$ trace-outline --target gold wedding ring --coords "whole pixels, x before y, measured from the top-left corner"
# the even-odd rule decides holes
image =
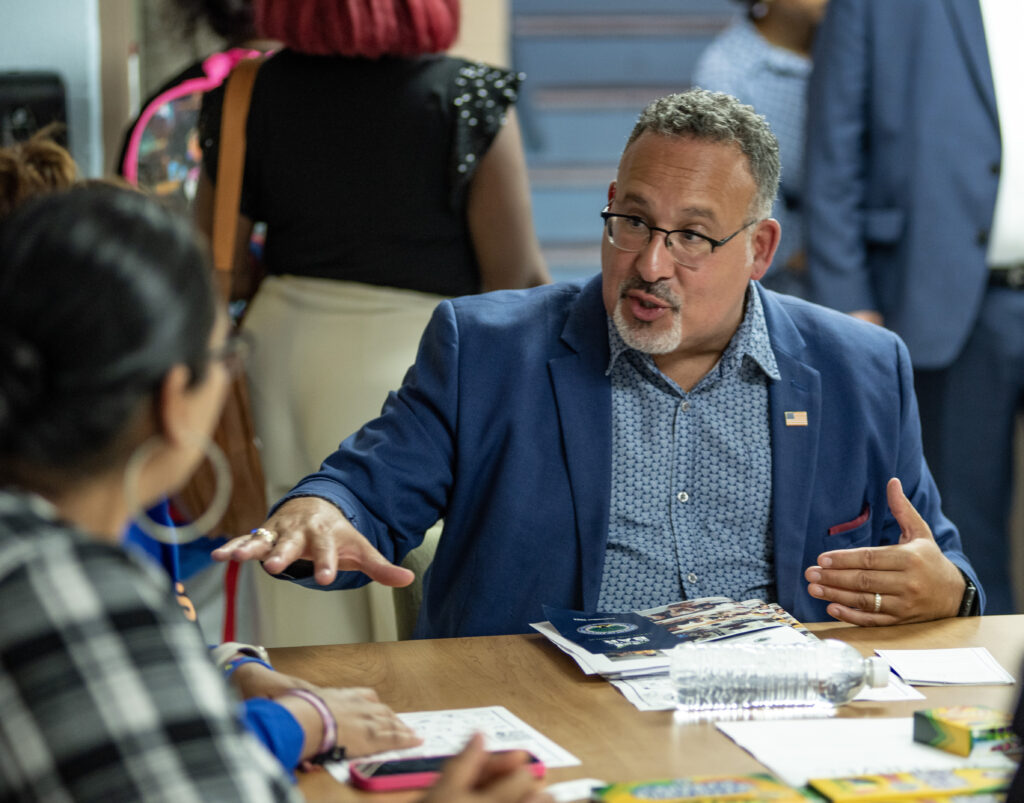
[[[268,545],[273,546],[277,540],[277,535],[268,529],[260,527],[251,531],[251,535],[266,541]]]
[[[879,593],[874,593],[874,613],[878,613],[880,611],[882,602],[882,595]]]

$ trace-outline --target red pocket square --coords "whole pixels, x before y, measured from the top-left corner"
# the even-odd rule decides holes
[[[853,520],[830,527],[827,532],[829,536],[841,534],[855,529],[865,523],[870,518],[870,505],[866,501],[860,514]]]

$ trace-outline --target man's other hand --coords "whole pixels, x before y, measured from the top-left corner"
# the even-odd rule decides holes
[[[826,609],[829,615],[842,621],[864,626],[874,626],[926,621],[957,615],[965,587],[965,581],[959,569],[942,553],[929,527],[905,495],[899,480],[892,477],[887,486],[888,505],[901,529],[901,537],[897,545],[832,551],[819,554],[818,564],[804,571],[810,596],[831,602]]]

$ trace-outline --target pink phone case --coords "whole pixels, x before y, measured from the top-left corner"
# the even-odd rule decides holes
[[[426,758],[401,759],[384,762],[352,762],[349,767],[351,782],[355,787],[369,791],[396,791],[425,788],[433,785],[439,777],[441,765],[452,756],[446,755]],[[538,778],[544,777],[546,770],[545,764],[532,755],[528,766],[533,775]],[[425,761],[433,761],[433,766],[427,770],[421,765]],[[405,772],[400,769],[404,763],[416,768]],[[382,766],[387,766],[391,771],[386,774],[378,774]]]

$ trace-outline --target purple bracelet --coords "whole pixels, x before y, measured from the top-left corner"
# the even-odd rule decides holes
[[[323,737],[318,751],[310,760],[302,762],[302,768],[306,770],[312,769],[314,765],[322,764],[328,761],[339,761],[345,758],[345,748],[337,745],[337,724],[334,716],[328,707],[320,697],[307,689],[294,688],[283,692],[281,696],[289,695],[298,697],[312,705],[323,721]]]

